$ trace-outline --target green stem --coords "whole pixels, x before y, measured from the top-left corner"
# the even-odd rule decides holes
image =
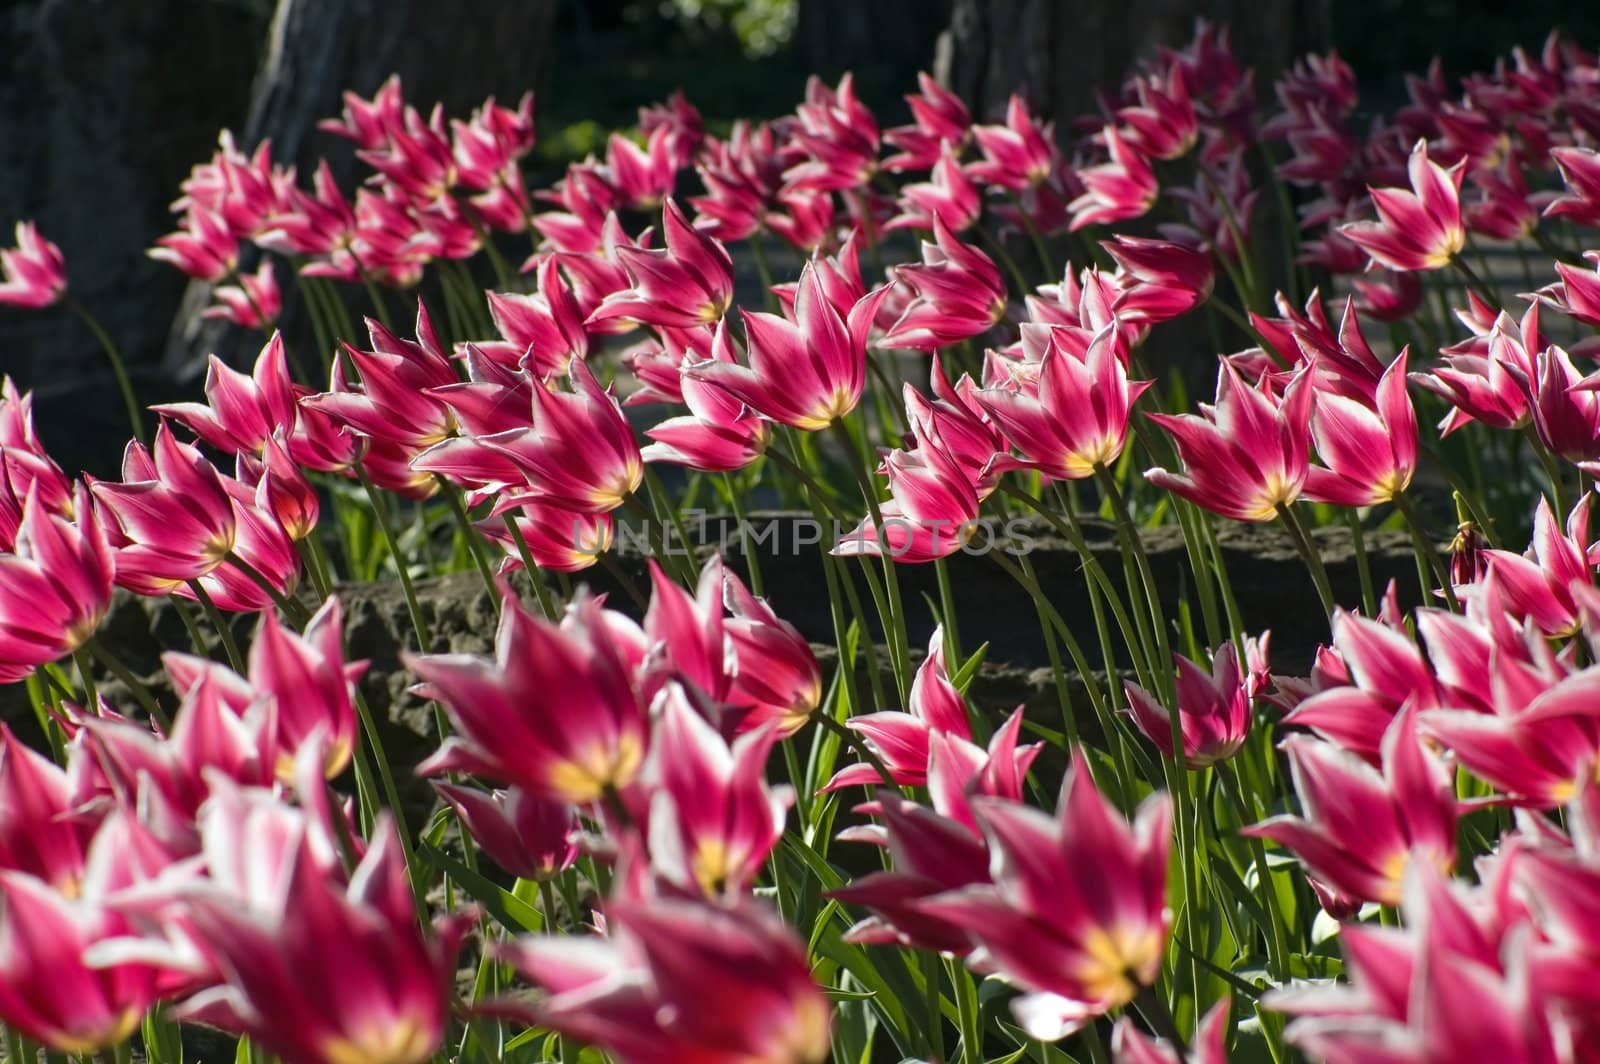
[[[470,519],[462,492],[456,485],[436,475],[442,493],[446,499],[491,601],[498,611],[500,603],[500,594],[494,575],[484,550],[481,537]]]
[[[1188,1051],[1186,1043],[1178,1029],[1166,1001],[1161,998],[1153,986],[1143,986],[1134,1000],[1135,1007],[1160,1037],[1166,1039],[1177,1053],[1180,1060],[1188,1060]]]
[[[908,704],[910,677],[909,651],[897,564],[886,549],[881,556],[887,600],[887,614],[882,617],[886,639],[889,645],[898,691],[902,704]],[[862,459],[843,420],[835,420],[833,427],[841,445],[845,450],[877,535],[881,537],[883,532],[882,513],[866,462]],[[869,565],[868,558],[862,557],[863,567]]]
[[[380,288],[374,281],[368,271],[358,263],[358,270],[360,278],[379,321],[386,329],[393,329],[386,302]]]
[[[1296,549],[1310,573],[1326,615],[1331,618],[1337,607],[1324,564],[1316,547],[1309,538],[1291,504],[1279,503],[1275,508]]]
[[[358,481],[366,492],[383,539],[396,568],[415,634],[421,651],[427,654],[432,648],[432,638],[422,612],[416,591],[401,553],[382,498],[368,476],[362,464],[358,461],[352,465]]]
[[[1269,970],[1275,979],[1282,981],[1288,978],[1287,961],[1288,952],[1284,934],[1284,925],[1264,846],[1258,837],[1250,836],[1247,839],[1271,926],[1267,938]],[[1221,761],[1215,766],[1224,790],[1231,799],[1240,818],[1241,827],[1254,823],[1257,818],[1247,805],[1239,777],[1230,761]]]
[[[511,512],[508,511],[501,516],[515,544],[542,612],[547,620],[554,622],[558,620],[558,614],[543,580],[541,571],[533,559],[531,551]]]
[[[246,671],[245,661],[235,640],[227,621],[199,580],[195,579],[187,581],[187,585],[205,611],[213,626],[217,631],[231,666],[236,673],[244,675]]]
[[[364,732],[376,763],[380,783],[394,820],[418,909],[419,918],[426,926],[428,914],[425,877],[420,863],[415,856],[412,839],[390,761],[386,753],[375,718],[360,688],[356,684],[353,700]]]
[[[302,626],[310,619],[310,615],[303,605],[289,597],[273,585],[271,581],[236,553],[231,551],[226,556],[225,561],[267,593],[277,608],[295,625]]]
[[[1173,697],[1172,678],[1169,668],[1172,658],[1163,608],[1160,601],[1159,590],[1142,538],[1132,522],[1131,514],[1111,472],[1103,463],[1096,463],[1095,470],[1098,481],[1112,505],[1113,514],[1124,550],[1132,556],[1143,589],[1156,643],[1155,657],[1151,663],[1153,672],[1169,699]],[[1130,580],[1129,597],[1131,606],[1134,590]]]
[[[325,602],[332,594],[332,585],[315,545],[315,531],[305,538],[295,541],[295,549],[305,569],[320,600]]]
[[[83,648],[73,652],[72,657],[79,675],[84,694],[84,702],[85,708],[98,712],[99,699],[95,683],[87,660],[88,656]]]
[[[80,303],[70,296],[64,296],[63,301],[86,325],[95,336],[107,357],[118,383],[129,421],[135,437],[142,443],[147,441],[140,407],[137,400],[123,359],[117,346],[95,317]]]
[[[1454,592],[1447,568],[1429,538],[1408,498],[1402,494],[1396,494],[1392,501],[1403,516],[1411,533],[1414,551],[1420,568],[1431,574],[1441,590],[1451,611],[1460,612],[1461,608]],[[1432,601],[1431,590],[1425,583],[1422,589],[1424,604]]]
[[[1498,298],[1495,292],[1467,261],[1463,255],[1458,254],[1451,257],[1450,262],[1463,276],[1468,284],[1489,307],[1498,307]]]
[[[742,555],[746,561],[749,577],[750,591],[759,598],[763,593],[763,584],[758,553],[751,548],[745,510],[732,481],[731,475],[724,473],[718,483],[736,521],[739,534]]]
[[[90,639],[84,646],[96,660],[127,687],[135,699],[161,726],[164,732],[170,732],[170,720],[150,691],[128,668],[97,639]]]
[[[1356,558],[1365,614],[1370,618],[1377,616],[1377,602],[1374,584],[1370,568],[1360,516],[1354,508],[1345,508],[1346,521],[1351,533],[1354,552]]]

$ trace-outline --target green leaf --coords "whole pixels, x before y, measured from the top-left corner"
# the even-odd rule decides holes
[[[142,1023],[142,1035],[146,1049],[146,1057],[153,1064],[182,1064],[184,1058],[180,1031],[177,1023],[173,1022],[167,1014],[165,1008],[156,1008],[147,1013]]]
[[[419,843],[419,853],[450,877],[461,889],[481,905],[488,914],[513,934],[543,931],[544,921],[538,910],[477,872],[470,869],[429,842]]]
[[[990,644],[986,641],[976,649],[966,662],[962,663],[951,676],[951,682],[964,696],[982,665],[986,657]]]

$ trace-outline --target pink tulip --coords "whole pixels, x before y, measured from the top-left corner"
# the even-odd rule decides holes
[[[1004,125],[980,125],[973,127],[972,133],[983,159],[970,165],[969,172],[974,180],[1018,192],[1041,185],[1054,174],[1059,162],[1053,124],[1037,123],[1027,104],[1019,95],[1013,94],[1008,101]]]
[[[932,219],[937,218],[954,232],[965,230],[976,221],[982,206],[979,192],[959,163],[952,148],[946,146],[943,154],[933,166],[930,181],[910,183],[900,190],[900,200],[904,208],[902,213],[888,222],[885,229],[932,229]]]
[[[912,172],[930,169],[939,161],[944,145],[961,148],[971,136],[971,115],[960,96],[940,84],[926,72],[918,72],[919,93],[904,96],[913,117],[913,124],[886,130],[883,135],[884,142],[896,148],[897,152],[883,161],[883,168],[891,172]]]
[[[366,149],[379,148],[387,142],[393,130],[400,128],[404,104],[400,76],[394,73],[379,87],[371,101],[363,100],[354,92],[346,91],[343,95],[343,112],[339,118],[322,120],[318,124],[319,129],[345,138]]]
[[[503,547],[507,554],[506,565],[514,569],[523,566],[520,549],[504,525],[504,514],[512,516],[536,566],[544,570],[571,573],[592,567],[610,548],[614,540],[614,523],[610,514],[592,514],[564,509],[527,496],[511,496],[498,503],[489,520],[479,524],[479,531],[487,538]]]
[[[1246,165],[1244,148],[1242,144],[1219,162],[1206,164],[1191,185],[1171,187],[1169,195],[1184,205],[1186,221],[1182,223],[1166,223],[1156,227],[1163,238],[1188,246],[1208,248],[1221,259],[1238,262],[1252,237],[1255,206],[1262,190],[1253,180]],[[1330,237],[1325,232],[1322,243],[1304,238],[1301,245],[1304,258],[1325,266],[1333,272],[1354,272],[1366,262],[1363,253],[1337,235]],[[1331,247],[1347,249],[1344,254],[1331,256],[1325,249]],[[1292,161],[1279,170],[1286,180]]]
[[[1213,654],[1210,672],[1183,656],[1175,655],[1178,717],[1186,764],[1192,771],[1232,757],[1242,745],[1250,728],[1252,691],[1249,677],[1241,677],[1237,652],[1232,643],[1226,643]],[[1153,696],[1133,682],[1124,682],[1130,716],[1140,732],[1168,758],[1174,756],[1170,712]]]
[[[1587,381],[1573,364],[1570,355],[1560,347],[1552,346],[1536,354],[1534,377],[1524,383],[1531,396],[1531,410],[1535,432],[1546,450],[1575,463],[1600,459],[1600,396],[1595,393],[1600,387],[1600,377]]]
[[[442,702],[457,731],[418,769],[426,775],[461,770],[522,788],[549,800],[578,804],[591,803],[632,783],[644,760],[648,738],[645,710],[631,684],[630,656],[643,657],[644,635],[628,620],[605,610],[593,598],[579,598],[559,626],[531,616],[508,591],[497,634],[494,661],[457,653],[408,657],[408,664],[423,681],[425,694]]]
[[[550,801],[518,788],[487,792],[464,786],[434,781],[434,790],[454,809],[473,840],[488,857],[507,872],[524,880],[548,881],[573,865],[577,861],[579,825],[574,808],[568,804]]]
[[[1181,476],[1159,468],[1146,471],[1145,478],[1216,514],[1244,521],[1262,521],[1274,518],[1279,508],[1294,503],[1308,479],[1309,417],[1313,393],[1310,369],[1300,370],[1284,390],[1281,399],[1274,399],[1265,379],[1257,389],[1247,387],[1232,364],[1224,362],[1219,377],[1215,407],[1202,407],[1201,415],[1148,415],[1170,434],[1185,468]]]
[[[213,680],[218,696],[243,718],[252,704],[266,695],[273,699],[274,738],[278,749],[277,776],[288,781],[302,745],[314,741],[323,745],[325,774],[330,779],[340,774],[349,763],[357,740],[357,718],[354,702],[356,686],[368,667],[365,661],[346,664],[342,647],[342,607],[335,596],[322,605],[300,634],[285,629],[272,612],[266,612],[250,648],[247,680],[218,664],[171,653],[164,659],[174,687],[183,696],[192,691],[203,675]]]
[[[497,185],[506,171],[516,172],[514,164],[531,150],[536,142],[533,92],[526,92],[515,109],[500,106],[492,95],[464,122],[457,120],[451,122],[453,157],[463,185],[473,189],[487,189]]]
[[[830,1007],[812,978],[802,943],[771,913],[750,899],[729,908],[698,901],[661,898],[646,902],[613,899],[606,905],[607,940],[546,936],[520,939],[505,950],[506,959],[527,979],[547,992],[536,1006],[507,1002],[500,1008],[526,1021],[603,1049],[620,1064],[654,1064],[737,1061],[753,1064],[819,1064],[829,1056]]]
[[[733,292],[732,262],[720,241],[695,230],[674,201],[667,200],[663,214],[664,249],[650,250],[624,244],[615,250],[634,287],[611,294],[588,316],[591,323],[622,319],[663,327],[690,328],[719,321],[731,304]]]
[[[974,488],[980,501],[987,498],[998,487],[1001,471],[994,460],[1006,447],[1005,439],[983,406],[978,386],[965,374],[952,386],[946,378],[942,365],[935,358],[930,371],[934,397],[931,402],[908,383],[903,388],[902,395],[908,425],[919,446],[925,444],[937,448],[960,468],[963,476]]]
[[[889,485],[890,498],[879,506],[880,523],[868,517],[855,529],[841,537],[833,553],[840,556],[886,556],[902,564],[923,563],[946,557],[965,547],[976,532],[980,506],[976,488],[961,465],[936,444],[923,444],[913,451],[893,450],[884,458],[883,469]]]
[[[1306,816],[1278,816],[1244,829],[1245,834],[1272,839],[1297,854],[1317,880],[1347,897],[1389,905],[1399,905],[1406,871],[1413,864],[1435,866],[1448,875],[1455,867],[1457,804],[1452,776],[1440,760],[1422,746],[1416,714],[1403,709],[1385,735],[1381,771],[1350,753],[1306,736],[1291,736],[1282,743],[1290,758],[1295,790]]]
[[[764,223],[763,215],[777,200],[782,180],[782,164],[773,127],[769,122],[753,126],[747,120],[736,120],[727,139],[708,138],[697,167],[697,173],[706,190],[706,195],[691,198],[690,202],[697,212],[696,226],[721,240],[734,241],[746,239],[759,232]]]
[[[156,971],[148,965],[137,963],[85,964],[84,952],[98,942],[128,933],[128,921],[104,905],[103,891],[91,885],[85,897],[68,897],[32,875],[8,870],[0,872],[0,983],[0,1019],[19,1034],[42,1043],[53,1052],[86,1055],[115,1046],[131,1036],[156,998]]]
[[[950,680],[945,659],[943,630],[939,625],[930,638],[927,655],[915,672],[906,712],[886,711],[851,716],[845,725],[862,736],[868,747],[888,770],[894,783],[904,786],[926,785],[931,735],[939,733],[970,741],[972,735],[965,701]],[[823,788],[824,792],[857,785],[877,787],[884,783],[875,766],[860,761],[839,770]]]
[[[267,441],[263,462],[242,453],[236,459],[236,481],[251,491],[255,508],[272,517],[291,541],[299,542],[313,533],[320,515],[320,502],[316,489],[289,455],[281,435]]]
[[[64,257],[59,247],[39,235],[37,227],[34,222],[18,222],[15,229],[16,243],[15,248],[0,250],[0,273],[5,278],[0,284],[0,304],[31,308],[43,308],[53,305],[65,295],[67,288]]]
[[[682,90],[675,90],[667,99],[639,109],[639,131],[648,138],[654,135],[657,129],[666,130],[667,152],[675,169],[682,169],[692,165],[707,140],[703,115],[686,97]]]
[[[612,134],[607,143],[605,170],[616,191],[620,205],[635,211],[651,211],[659,207],[673,189],[677,174],[677,166],[671,152],[671,131],[663,126],[647,134],[647,143],[643,148],[621,134]]]
[[[33,485],[23,503],[18,528],[9,552],[0,553],[0,682],[13,682],[31,674],[35,668],[71,654],[92,638],[110,609],[116,568],[114,554],[103,531],[100,518],[83,489],[78,491],[75,508],[81,516],[75,523],[47,510],[40,500],[39,485]]]
[[[1444,704],[1446,696],[1421,650],[1399,626],[1362,617],[1339,610],[1332,616],[1333,648],[1345,673],[1340,682],[1311,694],[1295,705],[1283,723],[1310,728],[1323,737],[1376,765],[1380,763],[1383,740],[1400,708],[1409,701],[1418,711]],[[1438,632],[1427,610],[1420,613],[1418,624],[1424,631]]]
[[[1137,148],[1125,141],[1115,126],[1106,126],[1103,135],[1109,158],[1107,162],[1081,169],[1077,174],[1087,191],[1067,205],[1073,217],[1069,229],[1076,231],[1090,225],[1124,221],[1142,216],[1154,206],[1159,193],[1159,186],[1149,162]]]
[[[209,445],[229,453],[261,456],[275,432],[293,433],[297,423],[296,403],[303,390],[294,385],[289,374],[281,334],[275,333],[262,348],[250,375],[234,370],[214,355],[209,358],[205,386],[206,404],[190,402],[159,405],[150,409],[183,425]]]
[[[818,255],[825,245],[837,239],[838,226],[835,221],[834,199],[831,193],[791,188],[778,193],[774,210],[768,211],[762,221],[769,231],[783,239],[803,254]],[[885,225],[886,219],[877,219],[876,224]]]
[[[1161,160],[1179,159],[1193,149],[1199,135],[1196,111],[1181,65],[1173,65],[1166,73],[1136,78],[1133,83],[1138,105],[1118,109],[1115,116],[1127,128],[1132,145],[1151,158]]]
[[[1006,286],[998,268],[990,258],[975,247],[962,243],[937,215],[933,220],[934,243],[922,243],[922,263],[896,267],[893,275],[913,292],[915,296],[884,336],[883,346],[930,351],[983,334],[1002,319],[1007,305]]]
[[[655,700],[651,763],[646,776],[650,789],[648,840],[652,867],[668,881],[714,900],[737,898],[748,890],[781,837],[793,792],[789,787],[769,788],[765,781],[765,763],[777,736],[770,726],[743,735],[730,746],[690,704],[681,685],[669,683]]]
[[[211,294],[217,303],[201,311],[201,318],[224,320],[248,329],[266,330],[277,321],[282,311],[282,299],[273,263],[270,259],[263,258],[254,274],[240,274],[236,285],[217,286]]]
[[[584,314],[560,269],[558,260],[552,257],[540,263],[537,272],[539,291],[534,294],[488,292],[487,299],[491,316],[505,343],[480,343],[477,348],[490,358],[515,366],[525,363],[536,376],[541,378],[565,372],[570,360],[586,358],[588,354],[588,335],[584,327]]]
[[[987,749],[949,732],[930,733],[927,779],[930,800],[936,812],[958,823],[975,834],[981,831],[970,800],[980,796],[1022,801],[1025,780],[1033,763],[1044,748],[1042,743],[1018,745],[1023,716],[1020,705],[993,734]]]
[[[689,411],[687,415],[665,419],[644,433],[655,442],[641,449],[645,462],[665,462],[711,472],[725,472],[743,468],[764,454],[773,434],[771,424],[762,418],[739,397],[719,384],[680,372],[678,391]],[[733,365],[732,345],[727,340],[726,322],[719,322],[712,344],[713,358]]]
[[[1532,543],[1524,556],[1500,549],[1486,551],[1488,563],[1499,583],[1505,609],[1515,617],[1531,620],[1540,630],[1555,638],[1576,632],[1580,619],[1572,588],[1575,582],[1592,583],[1596,565],[1600,563],[1600,544],[1588,542],[1589,495],[1579,501],[1568,516],[1565,532],[1560,528],[1546,498],[1541,497],[1535,512]]]
[[[346,884],[338,870],[336,853],[324,853],[307,827],[280,829],[259,817],[229,824],[224,816],[207,819],[205,834],[208,854],[282,851],[277,860],[256,856],[266,866],[256,873],[270,888],[242,894],[226,882],[202,884],[188,896],[186,909],[201,949],[224,976],[220,985],[184,1001],[176,1015],[238,1031],[282,1058],[316,1064],[344,1064],[354,1060],[412,1064],[431,1058],[446,1029],[451,986],[459,944],[473,917],[470,910],[445,919],[426,938],[419,927],[397,835],[387,818],[377,824],[372,842]],[[227,831],[233,838],[216,839],[217,831]]]
[[[147,727],[116,717],[86,716],[80,722],[97,778],[97,787],[124,809],[139,811],[139,820],[170,846],[190,854],[200,845],[195,820],[206,799],[220,786],[229,782],[243,787],[264,788],[274,785],[278,758],[274,735],[273,707],[266,701],[245,701],[243,710],[234,708],[251,694],[243,682],[220,671],[201,671],[177,710],[170,736],[163,738]],[[308,745],[304,757],[321,756],[321,750]]]
[[[0,489],[11,502],[0,508],[0,546],[11,549],[21,518],[21,506],[31,490],[37,487],[42,503],[53,512],[67,517],[74,514],[74,484],[47,453],[33,425],[32,414],[33,393],[20,393],[9,376],[0,376]]]
[[[90,490],[109,518],[106,531],[115,551],[117,583],[139,594],[162,595],[215,570],[236,546],[239,530],[238,512],[216,469],[192,446],[179,443],[165,423],[157,427],[153,452],[130,440],[123,459],[123,483],[93,482]]]
[[[364,352],[345,344],[343,354],[360,374],[360,387],[340,387],[301,399],[301,406],[323,414],[369,442],[361,463],[375,485],[415,497],[427,497],[438,488],[432,473],[408,467],[410,460],[436,444],[455,435],[458,424],[447,405],[432,390],[458,383],[457,371],[440,344],[424,305],[419,299],[415,341],[404,341],[373,319],[366,320],[372,349]]]
[[[1528,422],[1531,414],[1527,383],[1535,378],[1537,352],[1543,349],[1537,325],[1537,308],[1532,307],[1520,328],[1508,315],[1500,314],[1484,335],[1446,352],[1444,362],[1430,373],[1415,376],[1416,383],[1442,397],[1455,408],[1439,426],[1444,435],[1475,419],[1494,429],[1520,428]]]
[[[876,119],[855,94],[853,75],[846,72],[835,89],[829,89],[815,75],[807,81],[804,103],[796,108],[798,127],[791,133],[795,145],[804,150],[809,160],[795,164],[784,172],[784,180],[794,188],[822,192],[856,190],[868,184],[878,168],[879,129]]]
[[[718,385],[760,414],[803,431],[822,429],[854,409],[861,396],[866,376],[867,340],[876,311],[888,291],[885,287],[865,295],[844,313],[829,303],[814,262],[804,266],[796,293],[794,321],[759,312],[743,312],[748,338],[749,366],[710,359],[685,364],[683,376]]]
[[[231,554],[240,562],[252,568],[282,597],[291,597],[298,582],[301,562],[289,533],[279,522],[273,511],[257,504],[258,496],[270,503],[271,499],[259,490],[232,478],[222,476],[221,481],[234,506],[236,534]],[[217,606],[225,611],[256,612],[273,608],[277,599],[229,558],[225,563],[198,577],[198,581]],[[197,598],[195,592],[186,585],[174,589],[173,593],[185,598]]]
[[[1093,476],[1097,467],[1114,465],[1126,444],[1132,408],[1151,382],[1129,380],[1126,368],[1117,355],[1114,330],[1103,329],[1094,337],[1081,359],[1065,352],[1053,336],[1038,365],[1037,383],[1033,389],[986,388],[975,396],[1020,458],[1010,463],[1013,467],[1036,470],[1050,479],[1077,480]]]
[[[1435,270],[1447,266],[1466,244],[1459,194],[1464,171],[1460,164],[1448,170],[1429,160],[1427,142],[1420,139],[1411,153],[1408,169],[1411,189],[1368,188],[1380,221],[1349,223],[1340,227],[1341,232],[1368,252],[1374,262],[1398,271]]]
[[[1549,155],[1556,163],[1567,191],[1551,201],[1545,210],[1546,216],[1566,218],[1579,225],[1600,226],[1600,153],[1593,149],[1574,146],[1553,147]]]
[[[788,738],[805,725],[820,704],[824,694],[820,666],[808,642],[793,625],[777,616],[765,599],[755,597],[735,574],[725,571],[725,600],[730,616],[724,620],[724,631],[735,658],[733,690],[741,702],[753,703],[753,707],[740,723],[740,730],[750,730],[773,720],[779,738]]]
[[[1529,934],[1508,933],[1503,916],[1509,897],[1462,898],[1443,875],[1421,868],[1409,883],[1403,909],[1405,930],[1348,924],[1340,932],[1351,985],[1292,987],[1275,991],[1263,1001],[1269,1007],[1299,1016],[1285,1032],[1289,1041],[1314,1059],[1336,1064],[1363,1064],[1368,1061],[1423,1062],[1478,1059],[1550,1064],[1565,1058],[1555,1053],[1557,1019],[1542,992]]]
[[[19,741],[7,725],[0,724],[0,869],[22,873],[40,880],[67,898],[80,895],[88,852],[100,819],[78,808],[72,779],[66,771]]]
[[[1350,282],[1357,304],[1363,313],[1380,321],[1392,322],[1405,320],[1417,311],[1422,303],[1424,291],[1419,277],[1413,273],[1386,272],[1382,275],[1369,275],[1365,277],[1351,277]]]
[[[357,234],[357,220],[354,210],[338,186],[325,159],[319,161],[313,180],[313,192],[309,193],[294,187],[286,188],[284,200],[262,224],[252,238],[260,248],[288,255],[335,256],[351,257],[351,246]]]
[[[1123,290],[1113,307],[1118,317],[1138,324],[1162,322],[1177,317],[1205,303],[1213,289],[1215,272],[1210,254],[1167,241],[1120,235],[1101,244],[1118,264],[1117,279]]]
[[[1545,809],[1569,802],[1600,771],[1600,722],[1593,709],[1596,693],[1600,688],[1600,674],[1590,668],[1525,695],[1525,701],[1513,707],[1497,707],[1498,712],[1484,713],[1442,709],[1423,714],[1420,723],[1425,735],[1449,748],[1464,767],[1519,803]]]
[[[693,694],[718,703],[728,703],[734,666],[724,638],[724,569],[720,557],[713,556],[702,569],[693,595],[677,585],[653,559],[648,562],[653,592],[644,621],[644,632],[650,649],[640,694],[646,702],[653,700],[659,687],[671,679],[684,683]]]
[[[854,827],[840,833],[840,841],[868,842],[885,848],[893,870],[868,873],[829,893],[829,898],[870,909],[873,915],[857,922],[846,933],[847,940],[872,945],[895,944],[965,956],[975,947],[963,923],[921,911],[920,901],[971,886],[989,884],[990,855],[987,844],[974,830],[933,810],[905,800],[897,791],[882,790],[872,812],[883,824]]]
[[[1480,170],[1471,175],[1471,185],[1478,194],[1477,198],[1465,205],[1463,213],[1466,226],[1470,231],[1492,239],[1512,242],[1527,239],[1540,220],[1537,205],[1530,193],[1521,169],[1515,166],[1503,166],[1495,171]]]
[[[415,458],[415,469],[470,483],[506,483],[508,477],[516,477],[536,498],[553,506],[584,513],[606,513],[617,508],[641,485],[644,467],[633,431],[615,398],[598,383],[586,362],[572,361],[567,372],[569,391],[539,384],[531,388],[532,406],[528,426],[482,437],[460,437],[440,443]]]
[[[1075,750],[1055,818],[1010,800],[982,797],[970,803],[990,847],[992,883],[971,886],[926,899],[917,909],[963,928],[983,951],[986,968],[1025,991],[1012,1002],[1013,1015],[1026,1034],[1042,1041],[1058,1041],[1110,1010],[1125,1005],[1159,976],[1172,914],[1166,904],[1166,871],[1170,842],[1171,801],[1164,793],[1147,799],[1132,826],[1098,793],[1082,753]],[[1088,879],[1073,870],[1095,869]]]
[[[1403,349],[1379,382],[1375,403],[1371,406],[1332,392],[1318,392],[1313,402],[1311,430],[1318,454],[1328,468],[1312,466],[1307,471],[1304,496],[1314,501],[1354,507],[1369,506],[1392,500],[1408,488],[1418,462],[1418,434],[1415,412],[1407,391],[1407,351]]]
[[[1539,290],[1538,295],[1543,303],[1576,320],[1592,325],[1600,325],[1600,252],[1589,252],[1584,256],[1596,265],[1593,271],[1560,261],[1553,265],[1562,280]]]
[[[407,105],[401,113],[401,121],[389,129],[387,141],[379,147],[358,149],[357,156],[381,175],[386,192],[417,208],[429,207],[445,200],[458,182],[459,174],[441,108],[436,107],[426,120],[415,108]]]
[[[214,283],[224,280],[236,271],[238,264],[238,242],[222,217],[204,209],[193,209],[184,214],[181,227],[177,232],[158,238],[157,246],[147,251],[149,258],[166,262],[192,278]]]

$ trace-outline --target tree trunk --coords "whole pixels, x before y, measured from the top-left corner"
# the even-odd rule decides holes
[[[369,98],[389,75],[399,73],[408,100],[426,113],[437,101],[449,115],[462,117],[492,94],[509,106],[537,84],[559,0],[466,0],[450,6],[422,0],[277,0],[265,51],[252,93],[241,144],[247,151],[270,137],[275,161],[297,163],[306,176],[324,154],[346,187],[355,167],[349,147],[329,136],[314,136],[318,120],[338,115],[345,90]],[[234,364],[247,360],[258,337],[198,316],[210,299],[208,285],[191,284],[172,330],[166,359],[176,374],[203,372],[203,355],[213,351]],[[280,267],[286,334],[296,323],[298,311],[295,287]]]
[[[0,247],[11,243],[14,222],[31,219],[65,254],[71,294],[95,315],[120,347],[141,394],[152,401],[171,392],[153,375],[183,287],[181,275],[143,254],[171,225],[167,209],[189,164],[208,153],[220,126],[242,115],[250,86],[240,73],[255,68],[267,18],[251,4],[192,0],[12,0],[0,3]],[[0,371],[36,393],[36,417],[45,442],[66,468],[112,473],[129,429],[114,379],[93,334],[68,310],[28,311],[0,306]]]
[[[1011,93],[1020,91],[1039,112],[1056,119],[1062,136],[1068,119],[1096,110],[1096,88],[1114,92],[1138,59],[1151,55],[1158,45],[1179,46],[1191,38],[1197,16],[1230,28],[1234,49],[1243,65],[1256,67],[1258,92],[1268,93],[1273,79],[1301,53],[1328,46],[1328,0],[1207,0],[953,0],[950,26],[941,46],[939,77],[963,96],[979,117],[998,117]]]

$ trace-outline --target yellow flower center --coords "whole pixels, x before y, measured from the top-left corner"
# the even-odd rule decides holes
[[[619,789],[631,781],[643,761],[643,747],[637,736],[625,735],[620,737],[614,746],[597,742],[578,757],[551,765],[546,777],[552,789],[572,804],[584,804],[598,800],[609,789]]]
[[[430,1056],[435,1043],[426,1026],[412,1019],[406,1018],[387,1023],[377,1023],[346,1038],[335,1038],[324,1044],[322,1056],[329,1064],[413,1064]]]
[[[1141,985],[1151,982],[1159,969],[1163,948],[1162,936],[1158,927],[1150,925],[1095,928],[1083,940],[1084,958],[1075,974],[1083,986],[1085,999],[1116,1007],[1131,1001],[1137,994]]]

